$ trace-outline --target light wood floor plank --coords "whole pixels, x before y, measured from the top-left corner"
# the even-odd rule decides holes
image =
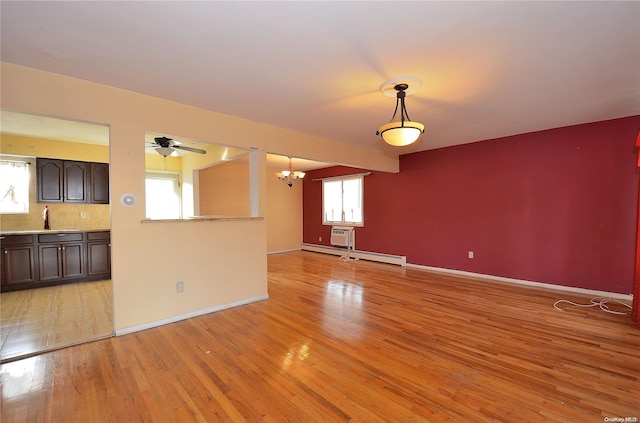
[[[269,256],[269,299],[129,335],[96,341],[1,365],[2,422],[112,421],[117,422],[473,422],[506,421],[547,422],[603,422],[606,417],[640,418],[640,331],[629,316],[608,314],[596,308],[579,308],[564,304],[564,313],[552,308],[558,298],[587,304],[589,297],[363,261],[344,263],[334,257],[304,251]],[[28,297],[20,298],[3,316],[3,325],[13,319]],[[66,315],[62,306],[53,309],[60,319]]]

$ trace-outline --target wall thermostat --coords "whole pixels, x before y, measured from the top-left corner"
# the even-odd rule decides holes
[[[120,201],[123,206],[128,207],[132,207],[136,204],[137,200],[137,199],[135,195],[130,193],[125,193],[120,197]]]

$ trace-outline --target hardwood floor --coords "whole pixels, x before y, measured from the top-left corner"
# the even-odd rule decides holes
[[[615,417],[640,418],[640,331],[630,317],[605,313],[598,309],[566,306],[563,313],[552,308],[558,298],[586,302],[589,298],[553,291],[498,283],[362,261],[344,263],[334,257],[305,251],[268,256],[270,299],[123,336],[101,340],[2,365],[2,422],[263,422],[463,422],[602,422]]]
[[[0,296],[0,360],[5,361],[87,341],[109,336],[113,333],[112,302],[112,285],[111,280],[78,283],[11,292],[3,292]]]

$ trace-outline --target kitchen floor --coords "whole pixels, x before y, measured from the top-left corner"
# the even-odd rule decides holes
[[[80,343],[109,336],[113,333],[112,280],[87,282],[3,293],[0,296],[0,313],[1,317],[0,332],[0,360],[3,361]]]

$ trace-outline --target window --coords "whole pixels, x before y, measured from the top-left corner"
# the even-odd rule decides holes
[[[351,176],[327,179],[323,181],[323,224],[329,225],[340,224],[344,224],[358,226],[363,226],[363,175]]]
[[[7,214],[25,214],[29,212],[29,182],[30,178],[29,171],[29,163],[25,160],[14,159],[10,160],[0,159],[0,213]]]
[[[174,173],[146,172],[145,184],[146,216],[149,219],[181,219],[180,187],[179,175]]]

